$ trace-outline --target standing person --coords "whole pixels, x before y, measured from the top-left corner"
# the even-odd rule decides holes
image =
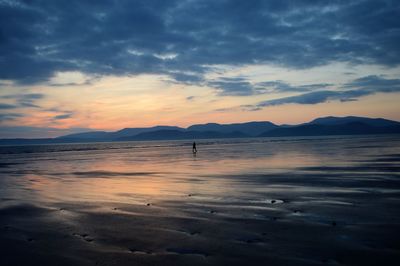
[[[193,144],[192,150],[193,154],[196,154],[197,152],[196,144],[194,141]]]

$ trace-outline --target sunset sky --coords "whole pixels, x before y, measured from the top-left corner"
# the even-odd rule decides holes
[[[251,121],[269,121],[279,124],[303,123],[320,116],[340,116],[355,115],[400,120],[400,2],[377,0],[343,1],[242,1],[161,0],[125,1],[86,0],[50,1],[30,0],[22,1],[0,0],[0,138],[23,137],[52,137],[71,133],[95,130],[116,130],[127,127],[144,127],[158,125],[174,125],[186,127],[192,124],[210,122],[227,123]]]

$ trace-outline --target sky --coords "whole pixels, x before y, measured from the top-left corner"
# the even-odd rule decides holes
[[[72,133],[97,130],[112,131],[128,127],[145,127],[159,125],[173,125],[185,127],[194,124],[211,122],[226,123],[253,121],[270,121],[277,124],[294,124],[306,122],[321,116],[346,116],[351,115],[386,118],[400,121],[400,1],[371,0],[321,1],[305,0],[277,1],[209,0],[72,0],[64,1],[28,0],[22,1],[0,0],[0,138],[26,138],[53,137]]]

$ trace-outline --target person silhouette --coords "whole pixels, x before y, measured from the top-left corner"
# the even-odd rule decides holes
[[[194,141],[193,144],[192,150],[193,154],[196,154],[197,152],[196,144]]]

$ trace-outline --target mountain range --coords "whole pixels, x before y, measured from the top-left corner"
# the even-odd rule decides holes
[[[400,134],[400,122],[379,118],[372,118],[351,116],[343,117],[335,117],[331,116],[327,117],[318,118],[307,123],[296,125],[277,125],[267,121],[227,124],[219,124],[215,123],[199,124],[194,125],[184,128],[173,126],[159,126],[144,128],[125,128],[114,132],[98,131],[71,134],[55,138],[37,139],[0,139],[0,144],[6,145],[23,144],[60,143],[83,142],[126,141],[161,140],[199,139],[222,138],[280,137],[295,136],[346,135],[373,134]]]

